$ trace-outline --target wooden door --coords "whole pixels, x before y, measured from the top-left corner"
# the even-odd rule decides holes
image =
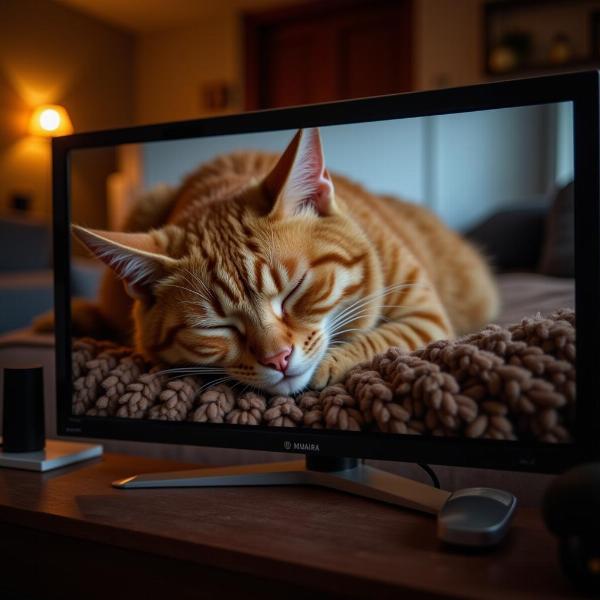
[[[411,89],[412,77],[411,0],[346,0],[342,1],[328,0],[247,16],[245,20],[246,46],[246,106],[247,110],[304,104],[407,91]]]

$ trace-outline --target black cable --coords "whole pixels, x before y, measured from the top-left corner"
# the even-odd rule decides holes
[[[436,474],[432,468],[427,464],[423,463],[417,463],[419,467],[421,467],[430,477],[432,481],[433,486],[436,488],[440,489],[440,483],[438,478]]]

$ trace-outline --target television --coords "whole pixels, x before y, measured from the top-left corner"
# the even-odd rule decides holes
[[[600,338],[599,151],[599,72],[593,71],[402,94],[69,135],[52,139],[53,167],[57,409],[59,435],[303,453],[312,472],[355,466],[358,458],[555,473],[572,464],[597,457],[600,434],[600,371],[596,344]],[[531,403],[519,410],[498,404],[485,386],[470,395],[480,414],[497,415],[497,429],[468,429],[475,416],[437,421],[407,401],[406,388],[382,379],[402,415],[394,427],[365,414],[344,385],[347,370],[366,368],[372,358],[368,349],[336,376],[317,377],[325,360],[356,338],[399,317],[385,313],[390,291],[410,286],[412,275],[399,273],[356,296],[339,294],[317,319],[317,299],[307,308],[315,330],[285,325],[288,339],[258,349],[286,317],[281,304],[311,282],[329,295],[338,281],[332,271],[315,276],[316,266],[335,259],[335,236],[323,225],[331,216],[332,198],[361,196],[356,206],[367,224],[373,210],[389,226],[378,252],[393,251],[394,226],[420,261],[442,276],[464,248],[479,258],[453,277],[454,307],[460,312],[489,282],[467,280],[469,269],[486,269],[501,303],[480,313],[481,324],[453,331],[467,346],[488,320],[506,326],[571,308],[577,312],[576,369],[569,376],[565,360],[550,384],[555,404]],[[337,385],[336,393],[350,398],[344,419],[304,418],[323,398],[322,389]],[[276,211],[282,219],[309,220],[316,228],[301,228],[274,252]],[[117,319],[99,335],[86,331],[85,321],[96,318],[101,295]],[[445,335],[439,332],[431,338],[389,338],[398,358]],[[354,227],[336,233],[346,260],[364,242]],[[243,212],[250,203],[264,229],[257,242],[245,228]],[[75,271],[100,272],[101,287],[75,285]],[[221,234],[205,218],[236,200],[234,212],[221,215]],[[366,282],[366,270],[352,276],[349,265],[341,278],[346,288]],[[379,311],[375,321],[364,324],[365,307],[375,300]],[[304,369],[290,375],[284,370],[294,363],[294,353],[304,360]],[[454,239],[432,258],[423,258],[442,239]],[[309,361],[310,334],[319,337],[319,352]],[[166,226],[171,250],[158,249]],[[225,183],[219,170],[226,162],[231,171]],[[150,331],[155,331],[153,352],[148,352]],[[329,334],[333,322],[345,337]],[[264,318],[249,315],[259,304]],[[310,266],[297,267],[312,251]],[[418,298],[407,311],[423,309]],[[143,214],[140,197],[153,215]],[[245,359],[233,365],[230,353]],[[261,171],[257,166],[264,158],[269,166]],[[183,264],[175,276],[167,269]],[[253,253],[263,253],[258,268]],[[109,296],[117,285],[121,295]],[[400,217],[394,202],[404,207]]]

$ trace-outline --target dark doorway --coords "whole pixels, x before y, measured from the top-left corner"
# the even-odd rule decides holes
[[[313,103],[407,91],[412,88],[412,23],[411,0],[329,0],[322,2],[312,2],[245,16],[246,52],[246,109],[251,110]]]

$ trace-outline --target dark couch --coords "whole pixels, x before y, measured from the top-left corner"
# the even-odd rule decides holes
[[[51,230],[48,224],[29,218],[15,216],[0,218],[0,333],[28,326],[34,317],[51,309],[53,305],[53,281],[51,239]],[[94,261],[78,258],[73,261],[72,270],[72,288],[75,295],[85,297],[95,297],[102,269]]]

